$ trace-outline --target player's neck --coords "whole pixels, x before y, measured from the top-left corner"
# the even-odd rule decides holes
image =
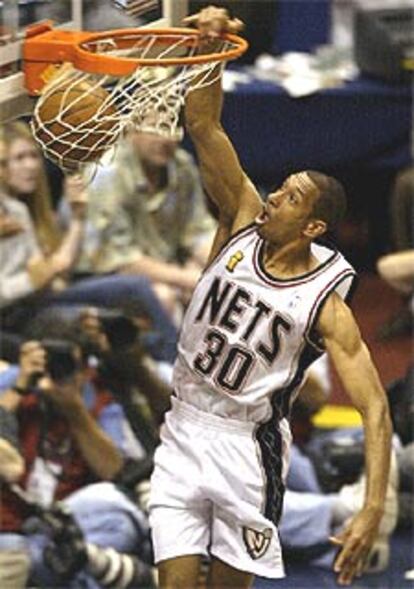
[[[276,278],[292,278],[309,272],[317,266],[318,262],[316,258],[312,255],[310,242],[303,243],[299,243],[295,241],[281,246],[277,246],[267,243],[265,247],[263,261],[266,271]]]

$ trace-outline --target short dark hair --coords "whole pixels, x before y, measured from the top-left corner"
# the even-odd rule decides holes
[[[345,215],[347,204],[346,192],[343,186],[339,181],[332,177],[313,170],[305,170],[309,177],[319,190],[319,197],[314,205],[313,211],[313,215],[326,222],[329,230],[334,230]]]

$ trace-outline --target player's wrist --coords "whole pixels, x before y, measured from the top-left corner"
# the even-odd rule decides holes
[[[382,502],[374,501],[369,501],[364,504],[363,509],[364,513],[374,518],[381,518],[384,513],[384,505]]]

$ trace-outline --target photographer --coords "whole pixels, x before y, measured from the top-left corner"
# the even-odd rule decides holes
[[[18,440],[17,421],[15,415],[0,404],[0,481],[4,481],[8,483],[14,483],[21,477],[24,471],[24,462],[18,451]],[[0,537],[0,586],[3,588],[16,588],[25,586],[29,571],[30,562],[28,554],[24,546],[19,546],[15,544],[11,545],[2,542]],[[4,371],[8,372],[6,363],[0,361],[0,382]]]
[[[134,319],[114,310],[90,307],[83,310],[80,316],[80,327],[84,337],[84,346],[87,351],[98,360],[97,373],[98,377],[124,407],[133,428],[140,419],[135,413],[130,415],[129,410],[133,411],[133,406],[139,396],[138,404],[146,403],[146,410],[147,426],[153,428],[152,439],[144,440],[140,429],[134,431],[148,451],[153,452],[158,442],[157,428],[163,420],[165,412],[169,409],[170,403],[171,388],[161,376],[152,359],[146,352],[142,344],[141,331]],[[48,330],[53,331],[51,326]]]
[[[69,507],[87,542],[105,547],[111,547],[121,553],[132,552],[139,556],[143,546],[148,544],[148,530],[146,519],[141,510],[111,483],[122,471],[127,457],[142,458],[143,452],[139,444],[134,442],[122,409],[107,390],[98,387],[90,377],[90,370],[82,361],[81,347],[77,342],[77,336],[61,329],[64,342],[27,342],[21,346],[19,369],[11,368],[0,375],[3,392],[0,401],[2,410],[17,419],[19,447],[24,463],[24,471],[19,484],[38,503],[47,507],[57,500],[65,500]],[[44,564],[44,551],[49,539],[42,533],[24,535],[24,524],[28,514],[27,505],[4,484],[1,493],[0,550],[13,548],[29,554],[31,563],[30,581],[41,586],[60,586],[62,580]],[[89,587],[98,587],[91,575],[81,569],[66,586],[77,587],[81,581]],[[6,572],[0,569],[0,580]],[[8,585],[16,588],[25,584]]]

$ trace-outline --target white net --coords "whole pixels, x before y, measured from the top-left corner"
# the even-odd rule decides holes
[[[82,44],[89,52],[121,57],[158,60],[159,66],[138,66],[131,75],[119,77],[91,74],[76,69],[70,64],[65,64],[46,86],[35,107],[31,124],[35,136],[41,145],[46,156],[64,169],[72,170],[83,164],[97,161],[128,130],[132,129],[155,132],[179,140],[183,134],[180,117],[186,94],[191,91],[214,82],[220,75],[225,62],[217,58],[207,63],[167,66],[164,60],[195,56],[197,49],[197,36],[169,33],[167,43],[163,38],[149,30],[144,36],[124,35],[121,40],[110,37]],[[236,46],[231,40],[222,40],[214,50],[215,54],[223,54]]]

